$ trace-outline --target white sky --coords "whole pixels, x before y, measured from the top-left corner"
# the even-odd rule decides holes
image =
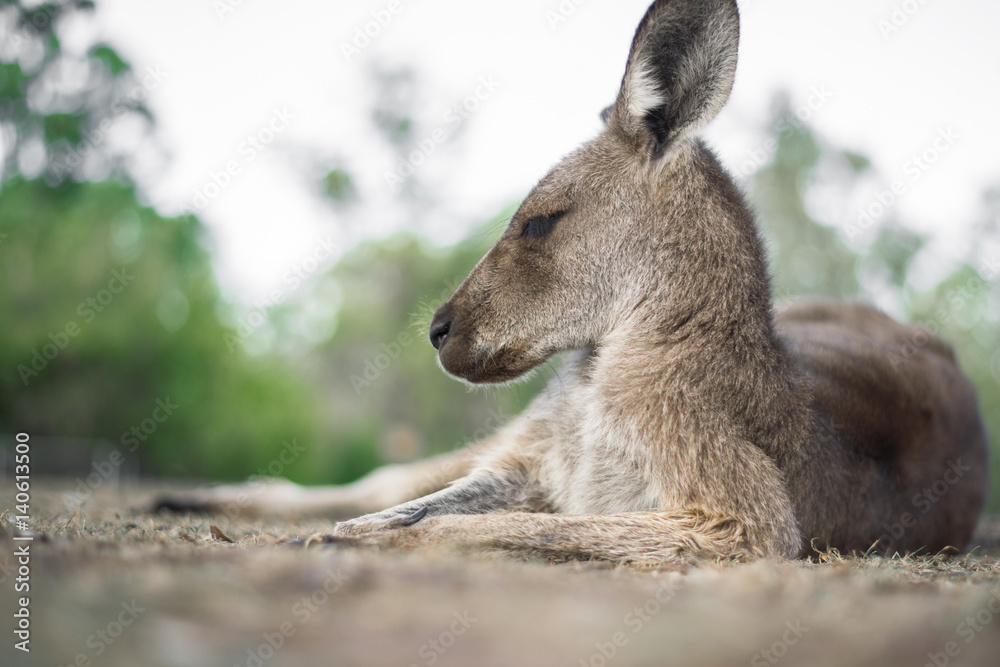
[[[102,0],[98,15],[103,33],[139,69],[157,66],[169,74],[149,99],[173,158],[166,173],[143,184],[148,200],[168,215],[190,209],[193,198],[228,161],[238,161],[242,170],[200,214],[212,231],[220,280],[230,298],[253,302],[278,285],[288,269],[314,253],[318,238],[329,236],[345,245],[364,235],[383,235],[407,223],[376,203],[391,196],[383,177],[386,164],[373,150],[366,68],[376,62],[416,67],[430,96],[415,114],[434,120],[475,89],[481,76],[492,76],[501,86],[464,125],[461,139],[433,154],[424,168],[447,195],[448,224],[431,230],[443,240],[455,240],[520,196],[562,156],[598,131],[598,112],[615,98],[632,34],[649,0],[510,0],[501,4],[452,0],[399,0],[400,11],[363,51],[348,63],[340,48],[390,0]],[[743,0],[741,59],[730,104],[705,134],[734,171],[758,148],[774,91],[786,88],[796,104],[806,103],[817,86],[833,93],[809,121],[827,141],[871,155],[885,186],[904,175],[907,160],[931,146],[940,129],[951,128],[960,138],[918,181],[911,182],[893,211],[920,228],[947,236],[973,222],[984,186],[1000,183],[1000,41],[1000,4],[992,0],[845,0],[834,3],[797,0]],[[311,154],[343,158],[358,180],[366,202],[376,202],[361,229],[347,227],[305,176]],[[239,150],[245,138],[266,128],[278,108],[295,116],[253,160]],[[878,24],[904,5],[913,12],[894,33],[885,37]],[[553,28],[546,14],[562,6],[576,9]],[[220,17],[219,5],[235,5]]]

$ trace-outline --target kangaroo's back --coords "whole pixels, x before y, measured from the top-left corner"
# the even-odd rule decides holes
[[[951,348],[925,330],[900,324],[878,311],[865,305],[820,302],[795,304],[778,313],[778,327],[809,381],[813,407],[821,425],[807,457],[839,461],[839,465],[816,465],[805,459],[790,465],[788,479],[802,529],[842,549],[867,550],[876,534],[880,550],[906,552],[964,546],[969,540],[986,498],[989,445],[972,385],[958,369]]]

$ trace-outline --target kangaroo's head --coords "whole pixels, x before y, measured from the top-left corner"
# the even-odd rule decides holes
[[[696,175],[704,153],[693,136],[721,110],[729,95],[735,73],[739,35],[738,9],[735,0],[656,0],[637,29],[617,101],[602,114],[605,130],[553,168],[528,195],[499,240],[434,316],[429,335],[445,371],[472,382],[502,382],[516,378],[563,350],[595,346],[642,317],[642,304],[651,298],[666,304],[682,289],[684,271],[677,260],[686,249],[685,228],[700,225],[714,211],[713,194]]]

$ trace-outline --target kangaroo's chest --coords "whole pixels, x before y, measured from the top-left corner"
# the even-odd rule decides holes
[[[540,480],[548,500],[556,511],[571,514],[610,514],[658,509],[664,504],[662,472],[650,461],[648,444],[623,426],[623,420],[596,405],[591,387],[575,385],[568,388],[547,416],[552,424],[552,437],[541,461]]]

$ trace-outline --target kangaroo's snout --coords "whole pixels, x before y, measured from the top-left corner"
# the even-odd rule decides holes
[[[545,360],[547,356],[526,348],[522,341],[512,338],[499,339],[492,331],[496,328],[494,322],[488,318],[484,321],[470,314],[470,309],[466,306],[467,292],[459,291],[434,314],[428,334],[431,343],[438,352],[438,359],[442,368],[452,376],[474,383],[496,383],[510,381],[522,375]]]
[[[436,350],[440,350],[440,348],[449,334],[454,321],[452,317],[446,314],[440,313],[435,315],[429,330],[429,336],[431,344]]]

